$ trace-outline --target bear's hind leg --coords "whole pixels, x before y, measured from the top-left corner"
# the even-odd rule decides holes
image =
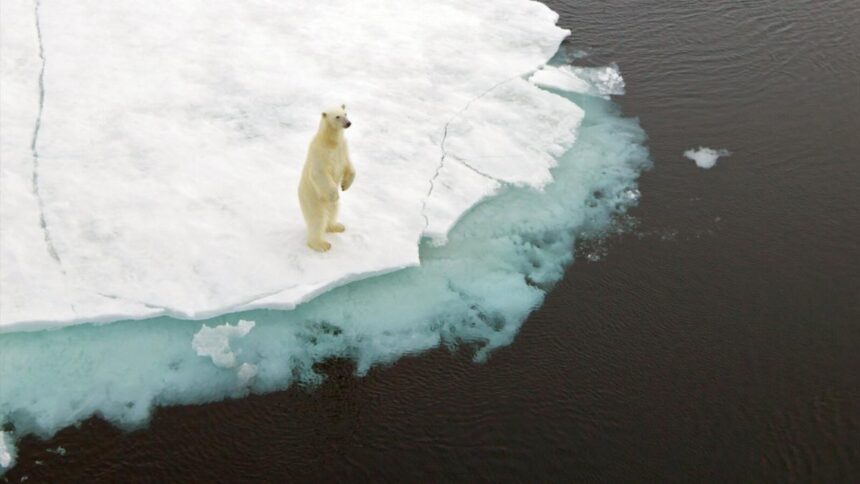
[[[327,221],[324,213],[317,217],[307,220],[307,234],[308,236],[307,245],[312,249],[319,252],[323,252],[327,251],[331,248],[331,244],[324,240],[323,236]]]
[[[327,213],[327,217],[326,232],[345,232],[345,226],[337,221],[338,211],[338,203],[334,202],[329,204],[326,208]]]

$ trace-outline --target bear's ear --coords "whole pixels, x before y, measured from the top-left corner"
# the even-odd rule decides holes
[[[341,106],[343,110],[346,110],[346,108],[345,104],[341,104],[343,105]]]
[[[326,112],[322,112],[322,117],[326,117],[327,116]]]

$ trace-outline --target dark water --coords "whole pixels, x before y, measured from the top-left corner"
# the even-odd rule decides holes
[[[467,353],[440,351],[404,359],[358,380],[348,362],[330,362],[326,384],[312,392],[301,389],[202,406],[159,409],[148,429],[126,434],[95,418],[46,442],[29,437],[20,443],[19,464],[5,476],[9,481],[80,480],[411,480],[514,481],[769,480],[860,481],[860,2],[852,1],[621,1],[567,1],[546,1],[561,17],[560,24],[574,31],[566,47],[591,52],[585,63],[619,63],[629,92],[619,101],[626,114],[640,117],[656,167],[641,178],[642,204],[634,213],[639,224],[623,236],[579,248],[582,253],[605,254],[599,263],[580,257],[541,308],[531,316],[513,344],[494,353],[486,364],[474,364]],[[680,156],[684,150],[701,145],[733,151],[707,172]],[[46,451],[57,446],[67,449],[63,456]]]

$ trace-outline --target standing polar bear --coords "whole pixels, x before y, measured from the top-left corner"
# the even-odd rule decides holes
[[[342,130],[350,127],[352,123],[348,120],[345,105],[322,112],[318,130],[311,142],[301,177],[298,190],[300,206],[307,226],[307,244],[313,250],[324,252],[331,248],[331,244],[323,239],[324,232],[344,232],[345,226],[337,221],[339,189],[347,190],[353,182],[355,175],[355,170],[350,160],[346,141]]]

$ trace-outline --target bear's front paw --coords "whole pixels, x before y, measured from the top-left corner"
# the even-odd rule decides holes
[[[327,232],[333,232],[337,233],[346,231],[345,230],[345,226],[343,224],[339,223],[332,223],[334,224],[329,224],[327,228]]]

